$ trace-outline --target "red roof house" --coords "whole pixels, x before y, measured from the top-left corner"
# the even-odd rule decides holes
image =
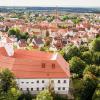
[[[7,68],[9,69],[15,74],[16,78],[69,78],[70,76],[69,65],[63,58],[60,54],[56,53],[52,53],[40,51],[33,51],[23,50],[19,49],[14,51],[14,55],[12,56],[8,56],[6,51],[5,48],[0,48],[0,67],[3,68]]]
[[[19,49],[14,51],[14,52],[13,56],[8,56],[8,55],[5,48],[1,47],[0,50],[0,68],[1,70],[7,68],[11,70],[14,74],[16,78],[16,81],[20,89],[24,92],[30,91],[32,94],[36,94],[40,91],[47,87],[51,82],[53,82],[53,86],[55,93],[60,94],[67,94],[69,90],[69,80],[70,76],[69,65],[63,58],[60,54],[56,53],[45,52],[39,51],[31,51]]]

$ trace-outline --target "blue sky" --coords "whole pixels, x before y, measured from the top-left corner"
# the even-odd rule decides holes
[[[100,7],[100,0],[0,0],[0,6],[55,6],[70,7],[70,6],[73,7],[78,7],[76,6],[81,7]]]

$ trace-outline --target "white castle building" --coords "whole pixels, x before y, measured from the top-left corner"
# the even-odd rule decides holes
[[[19,87],[22,91],[29,91],[33,94],[35,94],[40,91],[43,90],[48,87],[48,85],[52,84],[52,88],[54,89],[55,93],[62,94],[67,94],[69,90],[69,84],[70,74],[69,65],[63,58],[60,54],[56,53],[45,52],[39,51],[31,51],[19,49],[15,50],[13,48],[13,44],[9,43],[4,46],[5,47],[0,47],[0,68],[3,69],[7,68],[11,70],[14,74],[16,78],[17,83]]]

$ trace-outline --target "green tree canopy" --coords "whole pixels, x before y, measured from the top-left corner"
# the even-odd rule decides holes
[[[92,59],[93,55],[90,51],[86,51],[82,53],[82,58],[81,56],[82,60],[83,60],[88,64],[92,64]]]
[[[71,57],[73,58],[69,61],[71,72],[74,73],[79,74],[79,76],[82,76],[84,70],[86,66],[86,63],[78,57]]]
[[[21,32],[19,28],[15,27],[14,28],[10,28],[8,31],[8,32],[9,37],[10,35],[14,35],[19,39],[17,40],[22,39],[26,39],[26,41],[29,37],[29,34],[26,32]]]
[[[64,51],[64,56],[65,60],[69,60],[73,57],[76,56],[80,56],[80,51],[77,47],[73,45],[70,45],[68,46],[63,49]]]
[[[92,97],[92,100],[100,100],[100,83],[99,83],[96,88],[94,93]]]
[[[90,73],[86,74],[85,74],[83,78],[83,84],[80,91],[80,100],[92,100],[92,96],[96,88],[97,84],[97,80],[95,76]]]
[[[20,34],[20,29],[15,27],[14,28],[10,28],[8,31],[8,35],[16,35]]]
[[[94,52],[93,54],[93,58],[92,59],[94,64],[100,65],[100,52]]]
[[[92,65],[88,66],[87,66],[84,71],[83,74],[88,74],[86,73],[90,72],[94,75],[98,77],[99,75],[100,77],[100,66]]]
[[[50,91],[49,93],[49,90],[46,90],[42,91],[37,95],[36,100],[53,100],[53,96],[52,98]]]
[[[61,17],[61,20],[64,21],[70,18],[66,15],[65,15]]]
[[[96,38],[92,41],[92,43],[91,44],[93,52],[94,51],[100,51],[100,37]]]
[[[7,92],[13,85],[15,85],[14,77],[13,73],[11,73],[9,69],[7,69],[3,70],[0,74],[0,79],[1,81],[0,82],[1,88],[3,92]]]
[[[21,94],[21,92],[18,88],[16,84],[16,83],[13,73],[8,69],[6,69],[1,72],[0,73],[0,100],[18,100],[18,99]]]
[[[79,50],[81,51],[79,52],[84,52],[89,50],[89,47],[84,45],[80,45]]]

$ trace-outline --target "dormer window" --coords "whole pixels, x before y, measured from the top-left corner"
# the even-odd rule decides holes
[[[42,68],[45,68],[45,63],[42,63]]]
[[[52,69],[55,69],[55,64],[52,64]]]

